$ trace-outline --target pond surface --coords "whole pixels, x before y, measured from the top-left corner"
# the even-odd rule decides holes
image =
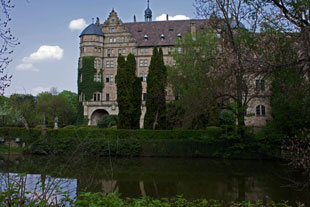
[[[58,186],[62,186],[64,190],[70,191],[70,194],[73,198],[79,192],[95,192],[102,191],[106,193],[114,192],[118,192],[125,197],[133,197],[150,196],[155,198],[174,197],[181,195],[188,199],[197,199],[201,198],[214,199],[229,201],[253,200],[262,199],[266,196],[276,201],[289,200],[293,202],[298,201],[304,202],[310,206],[310,192],[306,189],[302,190],[297,187],[292,185],[292,180],[296,178],[301,178],[296,174],[292,174],[284,163],[264,161],[233,160],[211,159],[161,158],[108,158],[86,157],[60,157],[38,156],[13,156],[9,157],[0,155],[0,190],[6,188],[6,178],[8,174],[13,177],[21,173],[25,173],[27,180],[29,191],[36,189],[30,182],[37,183],[39,179],[45,184],[52,181],[63,182]]]

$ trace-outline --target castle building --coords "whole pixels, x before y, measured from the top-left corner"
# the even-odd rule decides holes
[[[117,59],[119,55],[126,56],[130,53],[135,55],[137,63],[137,76],[141,78],[143,88],[140,127],[143,127],[144,116],[146,111],[145,102],[147,92],[146,89],[148,70],[150,64],[152,53],[154,47],[161,47],[164,55],[164,61],[166,65],[174,65],[175,63],[172,56],[172,52],[178,39],[181,39],[185,33],[191,33],[202,32],[208,25],[208,20],[192,19],[194,20],[169,20],[168,15],[166,21],[152,21],[152,12],[148,5],[144,16],[145,22],[137,22],[135,15],[133,22],[123,23],[116,13],[113,9],[104,23],[100,23],[99,19],[85,28],[80,35],[80,47],[79,70],[82,66],[83,57],[91,56],[95,57],[94,66],[97,71],[93,81],[104,82],[104,87],[102,91],[95,91],[90,100],[85,100],[85,94],[79,93],[79,100],[83,103],[84,115],[89,121],[88,125],[96,125],[98,121],[105,115],[118,115],[117,92],[115,78],[117,71]],[[264,125],[268,118],[269,104],[263,99],[257,99],[250,103],[248,111],[257,115],[246,120],[247,125]],[[253,84],[257,84],[257,88],[264,89],[264,80],[253,80]],[[168,91],[166,99],[168,101],[174,100],[172,93]],[[82,74],[78,81],[83,81]]]

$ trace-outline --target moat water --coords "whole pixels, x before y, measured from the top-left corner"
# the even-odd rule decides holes
[[[150,196],[154,198],[171,198],[181,194],[188,199],[198,199],[203,198],[230,201],[252,200],[263,199],[267,196],[273,200],[277,201],[288,200],[292,202],[300,201],[305,203],[310,206],[310,191],[299,186],[296,182],[304,182],[299,174],[292,172],[284,163],[271,161],[206,159],[164,158],[109,158],[87,157],[60,157],[38,156],[8,156],[0,155],[0,190],[5,190],[7,177],[9,175],[12,177],[22,174],[26,177],[29,191],[38,190],[38,186],[39,181],[46,183],[55,183],[65,191],[69,191],[70,196],[73,198],[80,192],[102,192],[107,193],[116,192],[120,193],[122,197],[133,197]]]

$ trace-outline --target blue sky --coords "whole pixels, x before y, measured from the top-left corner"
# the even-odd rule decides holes
[[[42,91],[46,91],[53,87],[57,87],[58,91],[66,90],[77,91],[76,79],[77,75],[77,63],[79,55],[79,35],[81,31],[81,26],[90,24],[97,15],[102,23],[107,18],[113,7],[123,22],[132,22],[135,14],[138,21],[144,21],[144,11],[147,6],[146,0],[14,0],[15,7],[11,12],[12,21],[10,22],[10,26],[14,34],[22,44],[14,48],[13,61],[8,67],[9,74],[13,74],[13,79],[10,87],[5,92],[6,96],[15,93],[31,93],[34,95]],[[172,17],[178,15],[184,15],[175,18],[196,18],[195,11],[193,6],[194,0],[150,0],[150,7],[153,12],[153,20],[165,13]],[[69,26],[71,21],[78,20],[74,22],[70,30]]]

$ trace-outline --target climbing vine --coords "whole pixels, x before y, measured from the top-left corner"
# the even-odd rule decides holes
[[[101,79],[100,81],[95,81],[94,79],[96,72],[97,74],[97,69],[94,68],[94,65],[95,57],[91,56],[86,56],[88,57],[83,57],[82,62],[82,68],[78,68],[78,92],[79,98],[82,94],[82,100],[89,101],[92,97],[94,92],[100,91],[101,92],[102,91],[104,87],[103,76],[103,72],[102,68],[100,71]],[[80,124],[87,124],[87,120],[85,120],[85,118],[83,114],[83,103],[79,101],[78,112],[78,118],[77,123]]]
[[[85,101],[89,101],[92,97],[94,92],[98,91],[102,91],[104,87],[103,76],[103,72],[102,68],[100,71],[101,77],[101,81],[98,82],[94,80],[94,77],[97,71],[98,70],[94,68],[94,63],[95,57],[91,56],[86,56],[88,57],[83,57],[82,66],[83,67],[78,70],[78,94],[81,95],[85,96]]]

